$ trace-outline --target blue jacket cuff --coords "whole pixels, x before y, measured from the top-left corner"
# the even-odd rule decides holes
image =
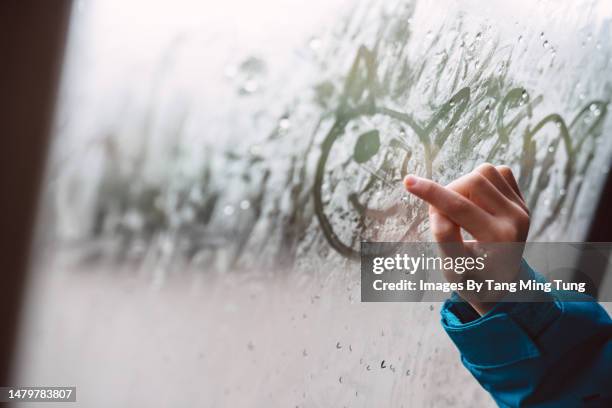
[[[441,311],[442,323],[445,330],[461,352],[465,364],[484,367],[500,366],[539,356],[540,352],[534,340],[544,330],[561,314],[561,309],[556,302],[553,294],[545,294],[537,295],[549,298],[539,298],[537,303],[504,301],[500,302],[490,311],[482,317],[466,302],[461,299],[456,293],[446,301]],[[535,274],[525,261],[521,262],[520,279],[533,279],[542,280],[543,278]]]

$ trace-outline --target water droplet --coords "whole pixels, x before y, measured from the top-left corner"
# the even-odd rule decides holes
[[[409,204],[409,196],[405,195],[404,194],[401,198],[401,202],[405,204]]]
[[[483,33],[479,32],[475,35],[477,36],[475,37],[477,40],[481,38],[482,34]]]
[[[555,151],[555,147],[553,146],[549,146],[547,150],[548,150],[549,153],[551,153]]]
[[[308,355],[307,350],[305,349],[303,349],[302,355],[304,356],[302,357],[307,357]]]
[[[455,102],[452,98],[449,102],[449,106],[452,107],[456,106],[455,105]]]
[[[259,84],[256,80],[252,79],[248,79],[244,84],[242,88],[243,92],[249,94],[256,92],[259,88]]]
[[[290,125],[290,122],[288,118],[282,118],[279,122],[279,128],[283,130],[285,130],[289,129]]]
[[[487,114],[491,111],[490,105],[488,104],[487,104],[484,111],[486,115]]]
[[[430,311],[434,311],[434,306],[432,305],[430,305],[429,308]]]
[[[370,371],[371,369],[370,365],[367,365],[366,368],[367,371]]]
[[[565,196],[566,192],[566,189],[565,188],[561,188],[559,191],[559,195],[562,197]]]
[[[261,74],[265,73],[267,69],[265,61],[260,58],[253,56],[249,56],[240,63],[239,67],[239,71],[250,77]]]
[[[541,32],[540,35],[541,38],[545,37],[544,36],[544,32]]]
[[[380,365],[381,369],[387,368],[386,367],[385,360],[382,360]]]
[[[248,210],[251,206],[251,204],[249,200],[242,200],[240,203],[240,209],[243,210]]]
[[[233,206],[231,205],[226,205],[223,211],[226,216],[231,216],[234,214],[235,210]]]
[[[406,376],[410,376],[411,372],[411,371],[409,368],[406,372]]]
[[[337,342],[336,347],[337,349],[341,349],[342,347],[340,343],[341,342]]]
[[[308,44],[310,49],[314,51],[315,51],[321,48],[322,42],[318,37],[312,37],[309,42]]]
[[[521,94],[521,99],[523,100],[527,100],[528,98],[528,94],[526,90],[523,90]]]
[[[549,45],[548,39],[547,41],[546,39],[543,43],[543,47],[546,49],[548,49]]]

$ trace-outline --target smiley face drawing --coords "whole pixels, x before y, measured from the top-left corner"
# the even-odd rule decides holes
[[[321,153],[317,164],[314,183],[314,196],[315,212],[325,237],[333,248],[346,257],[359,258],[358,244],[362,241],[402,241],[419,234],[419,227],[426,216],[426,207],[404,194],[400,181],[410,172],[431,177],[435,145],[442,145],[468,104],[469,98],[469,88],[462,88],[434,115],[427,126],[423,126],[409,114],[376,104],[377,85],[375,74],[375,58],[373,53],[363,46],[359,50],[347,78],[334,123],[322,142]],[[346,222],[332,224],[330,217],[337,217]],[[332,205],[336,207],[332,215],[328,212]]]

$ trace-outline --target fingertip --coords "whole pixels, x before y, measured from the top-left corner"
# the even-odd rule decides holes
[[[502,174],[513,175],[512,168],[507,165],[499,165],[495,166],[496,170],[500,172]]]
[[[418,178],[415,176],[410,174],[406,176],[403,181],[405,188],[408,190],[415,187],[418,182]]]

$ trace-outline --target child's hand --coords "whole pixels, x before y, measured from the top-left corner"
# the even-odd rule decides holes
[[[444,187],[431,180],[409,175],[404,179],[404,185],[408,191],[429,203],[429,216],[431,229],[434,239],[440,243],[447,256],[459,256],[478,252],[480,246],[495,242],[516,243],[525,243],[529,228],[529,213],[510,167],[483,164],[470,173],[461,177]],[[500,245],[492,246],[499,249],[488,256],[487,265],[496,265],[468,278],[477,280],[492,279],[499,282],[510,282],[516,280],[519,270],[520,259],[522,255],[522,245],[513,244],[507,246],[508,251],[499,251]],[[479,314],[484,314],[494,306],[494,302],[499,299],[499,294],[493,293],[477,297],[473,294],[459,293]],[[458,281],[467,278],[446,270],[445,275],[448,281]],[[461,227],[471,234],[475,241],[462,241]]]

